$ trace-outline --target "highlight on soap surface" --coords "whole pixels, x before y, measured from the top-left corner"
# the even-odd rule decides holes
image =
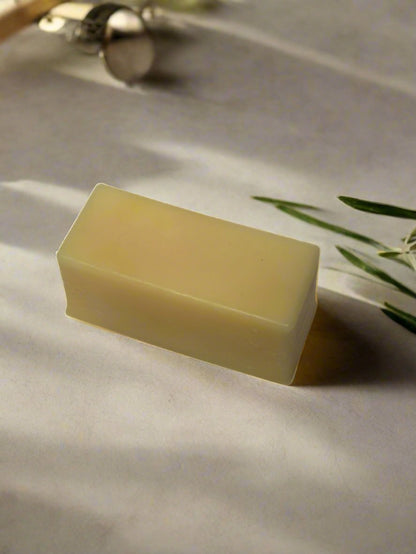
[[[281,383],[290,384],[293,380],[298,362],[316,310],[316,291],[319,250],[317,246],[204,215],[147,198],[99,183],[94,189],[58,251],[57,257],[66,293],[68,315],[139,340],[229,368]]]

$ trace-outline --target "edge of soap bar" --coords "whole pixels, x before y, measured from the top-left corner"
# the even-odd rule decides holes
[[[66,315],[73,318],[92,324],[105,329],[120,333],[145,343],[154,345],[211,363],[257,377],[287,385],[292,384],[295,378],[298,366],[305,343],[308,334],[317,309],[317,279],[319,256],[319,246],[289,237],[283,237],[289,240],[308,244],[317,251],[317,260],[315,277],[304,299],[302,311],[295,325],[284,325],[289,333],[296,328],[297,337],[302,337],[302,341],[298,340],[302,347],[297,357],[291,356],[290,371],[285,371],[285,377],[281,379],[255,371],[231,366],[213,359],[209,359],[155,342],[133,334],[123,332],[105,325],[93,321],[77,315],[77,309],[73,314],[69,308],[69,298],[67,294],[67,306]],[[64,238],[56,253],[65,291],[67,293],[67,284],[64,278],[63,268],[66,261],[73,261],[86,267],[95,268],[99,273],[103,270],[86,262],[82,262],[62,252],[62,248],[87,206],[89,199],[98,188],[108,188],[132,195],[139,196],[134,193],[102,183],[97,183]],[[152,283],[149,283],[118,273],[120,277],[158,289],[163,291],[184,297],[188,296],[177,291],[161,287]],[[258,316],[225,305],[216,306],[226,311],[234,311],[252,317],[264,319]],[[275,234],[236,223],[230,222],[229,223],[271,235]],[[205,300],[201,298],[190,297],[194,302],[205,304]],[[266,319],[264,320],[277,327],[282,326],[279,322]],[[196,214],[213,219],[221,219],[194,211]],[[148,200],[169,206],[170,204],[151,199]],[[191,211],[177,206],[172,206],[180,210]],[[276,374],[280,373],[276,364]],[[310,292],[314,291],[313,297]]]

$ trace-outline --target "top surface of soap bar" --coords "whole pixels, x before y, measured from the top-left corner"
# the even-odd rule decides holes
[[[317,268],[319,249],[313,245],[200,214],[153,200],[106,185],[100,184],[95,187],[87,203],[69,232],[59,251],[59,256],[66,256],[95,267],[207,302],[254,315],[281,325],[292,326],[309,291],[309,285]]]

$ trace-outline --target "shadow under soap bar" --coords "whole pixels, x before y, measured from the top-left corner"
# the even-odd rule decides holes
[[[316,286],[319,249],[313,245],[196,213],[156,201],[109,186],[101,184],[96,186],[58,251],[57,256],[66,292],[68,315],[140,340],[259,377],[286,384],[292,383],[301,353],[316,310]]]

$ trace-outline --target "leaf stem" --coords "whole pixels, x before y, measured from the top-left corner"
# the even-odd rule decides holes
[[[284,206],[295,208],[315,210],[320,211],[321,209],[317,207],[312,205],[293,202],[283,200],[279,199],[260,196],[252,196],[253,199],[267,203],[271,203],[277,207]]]

